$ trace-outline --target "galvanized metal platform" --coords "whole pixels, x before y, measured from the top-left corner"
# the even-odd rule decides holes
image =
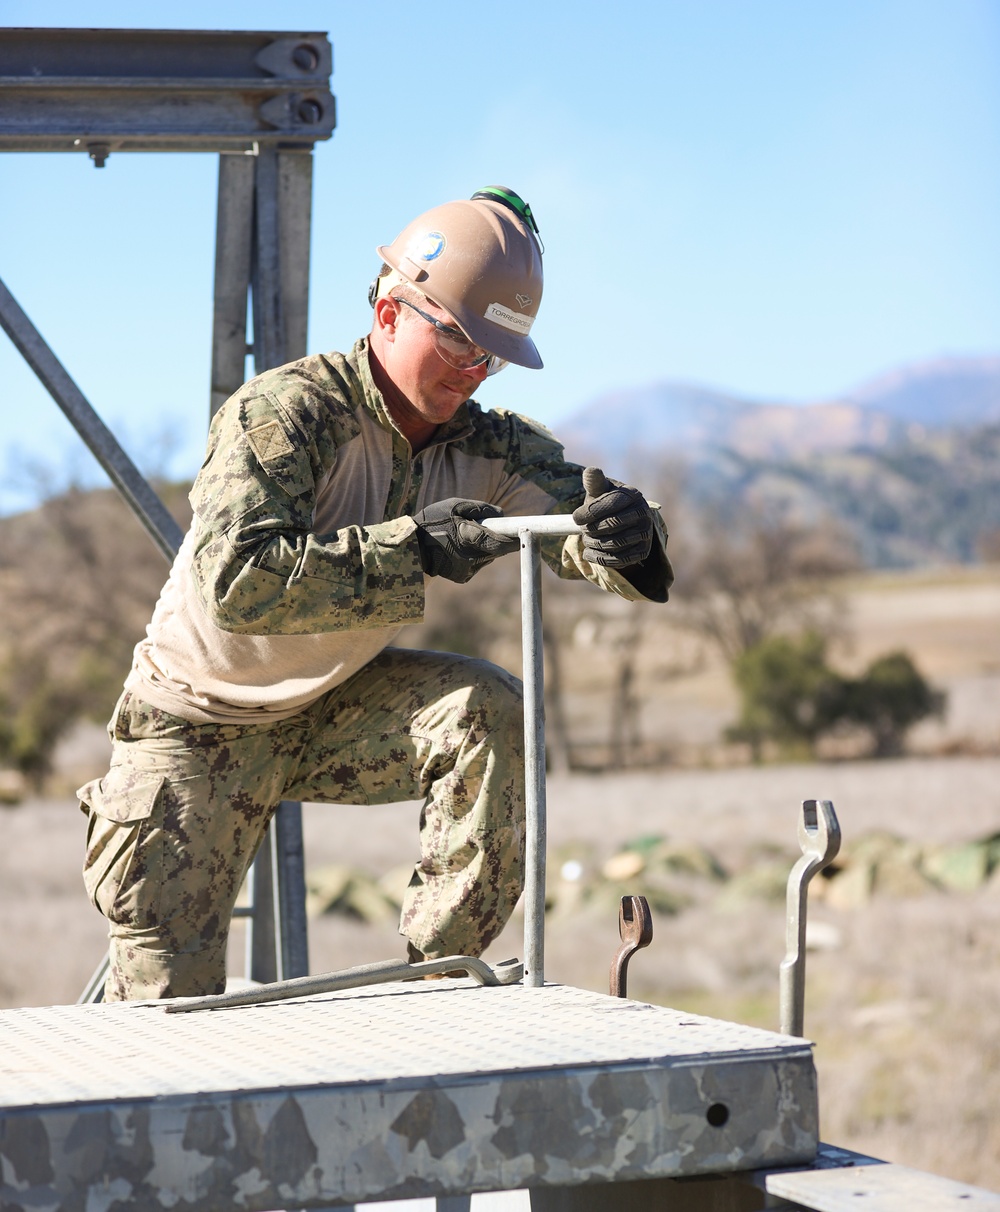
[[[0,1205],[50,1209],[108,1206],[263,1209],[329,1206],[374,1200],[728,1172],[809,1162],[817,1150],[816,1080],[810,1045],[803,1040],[562,986],[486,988],[457,980],[392,986],[239,1009],[167,1016],[159,1002],[0,1011]]]

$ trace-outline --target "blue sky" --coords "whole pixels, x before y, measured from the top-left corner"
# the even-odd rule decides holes
[[[421,210],[489,183],[509,184],[531,202],[545,239],[546,291],[534,335],[547,366],[537,373],[513,367],[483,387],[481,401],[515,408],[552,425],[607,391],[674,378],[724,388],[751,398],[806,401],[836,396],[874,375],[915,359],[1000,352],[1000,6],[993,0],[682,0],[617,5],[549,0],[528,8],[466,3],[259,1],[0,0],[0,25],[321,30],[332,40],[339,129],[316,150],[310,348],[346,348],[370,321],[364,291],[378,264],[374,250]],[[114,155],[100,172],[83,155],[0,155],[0,275],[136,461],[145,468],[190,476],[199,462],[207,418],[216,164],[214,156]],[[0,333],[4,457],[0,465],[0,511],[29,502],[39,466],[100,482],[67,422]]]

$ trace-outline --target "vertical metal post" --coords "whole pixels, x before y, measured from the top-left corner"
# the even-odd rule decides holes
[[[307,348],[313,159],[311,150],[284,151],[262,150],[255,156],[223,154],[219,159],[212,371],[211,416],[244,381],[247,348],[248,292],[253,283],[254,359],[256,373],[306,355]]]
[[[273,828],[269,826],[246,877],[246,887],[249,903],[246,934],[245,971],[248,978],[261,983],[270,983],[278,978],[278,965],[275,931],[275,915],[273,893]]]
[[[308,975],[308,935],[305,908],[304,858],[301,803],[294,801],[282,801],[275,812],[247,877],[247,889],[250,909],[242,914],[247,920],[245,971],[251,980],[266,983]]]
[[[520,541],[522,668],[524,696],[526,858],[524,904],[524,986],[541,987],[544,983],[544,924],[547,829],[546,815],[543,633],[541,602],[541,565],[539,536],[565,536],[582,531],[566,514],[486,518],[482,523],[487,529],[501,535],[517,535]]]
[[[312,152],[282,152],[262,147],[256,157],[248,158],[253,168],[253,232],[250,262],[250,278],[253,308],[253,365],[257,374],[306,353],[312,169]],[[247,936],[247,971],[251,979],[267,983],[308,974],[308,933],[306,917],[301,803],[282,800],[247,878],[252,911]],[[240,170],[231,170],[242,179],[233,189],[246,189]]]
[[[546,855],[546,807],[544,717],[544,677],[541,604],[541,574],[539,540],[529,528],[520,529],[521,589],[524,701],[526,847],[524,938],[524,982],[527,987],[541,987],[544,983],[544,930]]]
[[[276,980],[290,979],[309,975],[308,936],[305,901],[304,845],[301,802],[281,801],[272,821],[270,831],[273,837],[272,866],[272,890],[276,921],[275,950],[278,970]]]
[[[220,154],[219,160],[211,381],[210,419],[218,409],[244,382],[247,347],[248,294],[250,281],[253,232],[255,158],[247,155]]]
[[[287,360],[282,311],[280,253],[278,152],[272,148],[261,148],[255,160],[254,230],[252,269],[253,331],[253,351],[256,372],[283,365]]]
[[[307,324],[308,320],[313,156],[310,150],[278,152],[277,186],[278,190],[279,264],[280,291],[285,360],[291,361],[307,355]]]

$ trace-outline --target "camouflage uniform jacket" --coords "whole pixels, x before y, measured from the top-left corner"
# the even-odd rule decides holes
[[[348,354],[314,355],[255,377],[229,399],[212,422],[206,460],[190,493],[195,516],[134,659],[126,686],[152,705],[193,722],[246,723],[287,718],[355,673],[393,639],[403,625],[422,620],[424,582],[412,514],[431,502],[455,496],[491,502],[510,515],[569,512],[582,501],[581,468],[564,460],[561,445],[542,427],[504,409],[486,410],[468,401],[417,456],[392,423],[370,371],[366,338]],[[578,536],[549,541],[546,557],[563,576],[583,577],[630,600],[644,597],[620,575],[584,562]],[[662,523],[656,513],[658,539],[654,550],[663,567],[663,599],[671,578]]]

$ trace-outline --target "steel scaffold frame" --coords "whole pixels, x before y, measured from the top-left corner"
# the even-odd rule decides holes
[[[86,153],[99,169],[113,153],[162,151],[218,153],[219,163],[209,420],[245,379],[246,357],[252,354],[255,373],[306,355],[313,146],[331,136],[335,125],[335,100],[329,89],[333,52],[326,34],[312,32],[25,29],[5,29],[0,44],[0,150]],[[281,802],[248,877],[250,905],[235,912],[247,920],[247,975],[258,982],[304,976],[308,970],[301,804]],[[79,434],[165,557],[171,561],[182,539],[180,528],[1,280],[0,325]],[[106,960],[99,967],[80,1000],[100,1000]]]

